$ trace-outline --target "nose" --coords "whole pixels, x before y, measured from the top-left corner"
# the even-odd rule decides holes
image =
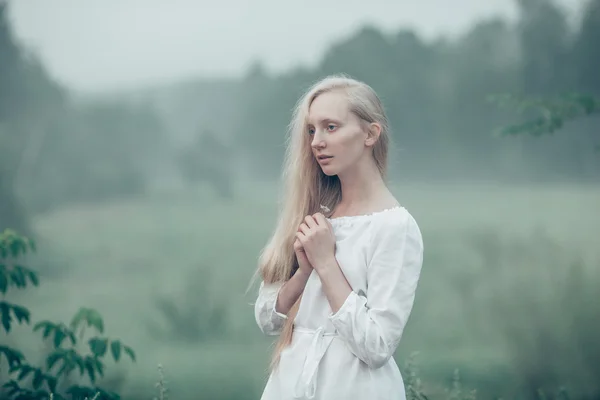
[[[325,147],[326,143],[324,137],[320,131],[319,130],[315,130],[311,144],[311,146],[315,149],[321,149]]]

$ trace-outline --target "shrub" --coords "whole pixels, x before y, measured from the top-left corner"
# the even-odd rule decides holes
[[[33,365],[27,361],[25,355],[20,351],[5,345],[0,345],[0,363],[4,357],[8,365],[10,380],[2,386],[9,398],[34,400],[43,399],[80,399],[92,397],[98,400],[119,399],[119,395],[99,387],[96,383],[99,377],[103,377],[105,372],[104,357],[110,354],[116,363],[126,355],[135,362],[135,354],[132,348],[124,344],[120,340],[104,337],[104,322],[101,315],[95,310],[81,307],[68,325],[61,322],[57,323],[46,320],[36,323],[33,328],[33,332],[41,332],[44,341],[49,341],[52,349],[45,359],[45,363],[42,367]],[[30,285],[39,286],[39,278],[35,271],[23,265],[20,259],[28,253],[35,251],[35,245],[32,240],[20,236],[11,230],[5,230],[0,236],[0,292],[2,296],[0,303],[0,319],[2,327],[8,335],[14,323],[21,324],[30,324],[32,314],[26,307],[8,302],[5,298],[8,288],[25,289]],[[79,376],[79,381],[88,381],[89,385],[70,384],[76,371]],[[84,341],[86,328],[91,328],[95,335]]]

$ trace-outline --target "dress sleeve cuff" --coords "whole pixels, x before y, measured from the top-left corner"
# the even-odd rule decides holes
[[[347,314],[356,308],[356,304],[358,299],[358,295],[352,290],[340,308],[336,312],[329,315],[329,318],[334,324],[342,319]]]
[[[282,284],[276,291],[274,295],[272,310],[273,313],[284,319],[287,319],[288,317],[287,315],[279,312],[276,309],[277,302],[279,294],[283,286]]]

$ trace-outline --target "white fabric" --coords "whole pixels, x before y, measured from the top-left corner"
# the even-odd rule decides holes
[[[292,342],[281,354],[279,366],[269,377],[261,399],[266,400],[314,399],[323,400],[343,399],[348,400],[406,400],[404,384],[400,371],[393,357],[412,309],[423,260],[423,241],[418,225],[410,213],[403,207],[396,207],[368,215],[330,219],[336,238],[336,258],[353,290],[337,313],[333,314],[317,273],[313,271],[306,285],[296,320]],[[276,300],[282,283],[269,284],[261,283],[255,307],[256,323],[266,335],[278,335],[288,316],[275,310]]]

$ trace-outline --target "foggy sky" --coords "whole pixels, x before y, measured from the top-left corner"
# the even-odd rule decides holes
[[[260,59],[271,71],[280,71],[299,64],[310,66],[316,64],[328,46],[350,34],[364,24],[371,22],[387,32],[394,32],[401,28],[411,28],[427,39],[443,34],[455,35],[464,31],[477,19],[496,14],[512,19],[515,13],[513,0],[437,0],[371,0],[369,7],[364,0],[307,0],[292,2],[276,0],[162,0],[14,0],[10,2],[12,22],[18,38],[39,54],[53,76],[73,89],[84,91],[100,91],[172,81],[192,76],[230,76],[240,74],[255,60]],[[583,0],[559,0],[560,4],[572,11],[578,10]]]

